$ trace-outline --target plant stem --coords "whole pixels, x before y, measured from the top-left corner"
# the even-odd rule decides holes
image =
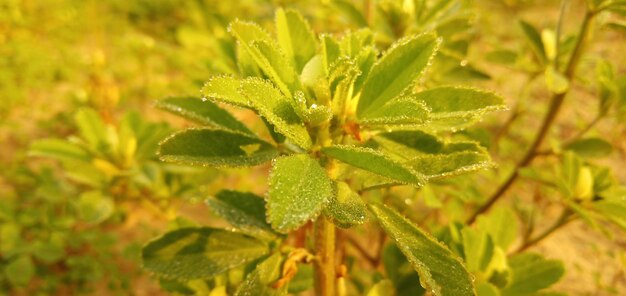
[[[555,120],[559,112],[568,91],[553,95],[549,108],[537,133],[532,143],[526,152],[523,158],[519,161],[511,174],[486,202],[473,213],[465,223],[472,224],[480,214],[484,213],[490,209],[504,194],[514,183],[519,176],[519,170],[529,165],[535,157],[538,149],[543,142]],[[587,11],[583,20],[576,45],[570,58],[565,71],[565,77],[570,81],[572,81],[585,44],[592,20],[595,15],[595,11]]]
[[[314,226],[315,228],[314,233],[315,252],[316,260],[314,261],[315,275],[315,295],[320,296],[334,296],[335,294],[336,271],[335,266],[335,226],[322,214],[317,219]]]
[[[557,230],[566,225],[575,219],[571,219],[574,213],[570,209],[565,209],[557,221],[549,228],[536,237],[528,240],[521,245],[518,249],[513,252],[518,253],[522,252],[530,247],[535,245],[546,238]]]

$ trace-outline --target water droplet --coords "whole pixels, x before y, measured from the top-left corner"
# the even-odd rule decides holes
[[[460,63],[460,66],[464,67],[468,65],[468,61],[464,59],[464,61],[463,59]]]

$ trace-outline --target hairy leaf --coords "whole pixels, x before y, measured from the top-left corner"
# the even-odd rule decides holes
[[[222,190],[216,194],[214,198],[207,199],[206,202],[213,212],[228,221],[230,224],[246,233],[259,237],[266,238],[272,238],[275,236],[271,227],[265,220],[265,203],[263,198],[251,193],[242,192],[227,190]]]
[[[302,148],[307,149],[313,144],[306,128],[296,112],[290,99],[286,97],[268,81],[256,78],[248,78],[242,82],[241,89],[241,93],[250,100],[252,106],[270,123],[274,126],[277,131]]]
[[[210,278],[233,268],[255,260],[267,254],[268,249],[265,244],[249,236],[225,230],[209,228],[184,228],[169,232],[147,244],[142,251],[142,258],[144,268],[162,277],[174,278],[190,280]]]
[[[297,154],[276,159],[273,164],[269,180],[269,192],[267,198],[267,219],[275,230],[282,232],[287,232],[301,226],[307,221],[313,219],[319,214],[323,207],[333,196],[332,184],[324,169],[319,165],[317,161],[304,154]]]
[[[418,187],[423,185],[425,181],[424,176],[401,164],[392,160],[385,155],[373,149],[346,145],[336,145],[322,148],[322,153],[358,168],[369,171],[378,175],[396,180],[405,184],[411,184]]]
[[[357,108],[357,114],[360,118],[364,118],[368,113],[378,109],[390,100],[404,93],[413,83],[416,79],[426,68],[437,49],[439,42],[433,34],[424,34],[400,40],[393,45],[373,67],[367,79],[364,83],[360,99]]]
[[[328,205],[325,209],[325,214],[334,221],[332,222],[340,227],[347,228],[364,223],[366,218],[366,208],[365,204],[359,195],[351,190],[348,184],[344,182],[336,182],[335,194]]]
[[[250,104],[246,98],[240,94],[238,90],[240,86],[240,80],[230,76],[213,76],[204,86],[201,91],[203,96],[212,100],[229,104],[241,107],[249,107]]]
[[[419,275],[421,284],[435,295],[450,295],[459,296],[476,294],[472,282],[472,277],[461,262],[461,260],[442,244],[422,230],[418,228],[411,222],[392,209],[386,206],[378,204],[369,205],[370,210],[377,219],[384,230],[398,246],[402,252],[407,258]]]
[[[475,171],[489,167],[493,165],[488,154],[470,151],[471,152],[456,152],[447,154],[427,155],[415,157],[406,162],[406,165],[421,173],[429,178],[439,178],[453,176]]]
[[[230,167],[253,166],[266,162],[278,156],[278,151],[270,144],[260,139],[239,133],[221,130],[203,129],[187,129],[174,134],[161,143],[159,151],[159,155],[162,160],[167,161],[184,163],[194,165],[198,165],[218,167]]]
[[[240,132],[251,135],[254,135],[246,126],[234,117],[227,111],[221,108],[212,102],[205,99],[201,99],[196,97],[172,97],[158,101],[156,106],[162,109],[181,116],[199,123],[205,125],[216,128]]]
[[[376,110],[369,113],[360,120],[361,123],[367,125],[420,125],[427,122],[429,114],[429,109],[424,103],[419,100],[416,100],[410,96],[400,97],[391,100]]]
[[[249,274],[246,277],[242,284],[240,285],[235,293],[235,296],[274,296],[287,295],[287,287],[286,285],[276,289],[272,288],[272,284],[278,280],[281,274],[282,256],[277,252],[257,265],[255,269]]]
[[[431,110],[431,118],[435,119],[457,117],[465,118],[470,117],[480,117],[486,112],[498,110],[502,110],[506,108],[501,97],[493,93],[470,88],[460,87],[452,87],[447,86],[443,87],[439,87],[420,92],[414,95],[419,100],[423,101]]]

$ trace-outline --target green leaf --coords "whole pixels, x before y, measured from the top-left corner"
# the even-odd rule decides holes
[[[357,117],[364,118],[368,113],[376,110],[392,99],[404,93],[413,83],[416,79],[426,68],[435,53],[440,42],[433,34],[424,34],[400,40],[393,45],[373,67],[367,79],[364,84],[360,99],[357,108]]]
[[[479,216],[477,220],[477,228],[488,233],[493,239],[495,244],[505,250],[515,241],[519,232],[519,224],[514,212],[510,208],[504,207],[497,207],[492,210],[486,215]]]
[[[23,255],[13,260],[4,267],[4,272],[7,278],[13,285],[20,286],[24,286],[28,284],[35,274],[35,266],[32,260],[29,256]]]
[[[107,134],[107,129],[105,124],[100,117],[100,115],[94,110],[90,108],[82,108],[77,112],[75,116],[75,120],[82,138],[85,139],[90,146],[94,148],[99,149],[106,145],[108,137]]]
[[[298,76],[294,69],[286,62],[286,60],[278,50],[276,42],[261,28],[256,24],[237,20],[230,24],[228,29],[239,42],[239,46],[248,54],[257,65],[286,97],[292,98],[292,91],[299,82]]]
[[[81,218],[89,223],[96,224],[102,222],[108,218],[113,214],[115,207],[114,201],[111,197],[103,195],[100,191],[90,191],[82,194],[78,200],[78,208],[79,214]]]
[[[414,226],[414,224],[387,206],[370,204],[369,206],[370,210],[377,219],[384,230],[398,246],[402,252],[407,258],[419,275],[421,284],[435,295],[450,295],[459,296],[476,294],[472,282],[472,277],[463,265],[458,257],[443,245],[425,232]]]
[[[336,182],[336,193],[325,209],[325,215],[331,218],[336,225],[343,228],[347,228],[364,223],[366,218],[366,208],[365,204],[359,195],[351,190],[350,186],[344,182]]]
[[[380,296],[395,295],[395,288],[393,284],[390,280],[382,280],[377,283],[367,292],[367,296]]]
[[[325,34],[320,37],[322,46],[322,57],[325,67],[327,73],[331,67],[339,57],[341,55],[339,43],[331,36]]]
[[[479,170],[493,166],[489,154],[470,151],[463,151],[447,154],[427,155],[419,156],[409,160],[405,164],[420,173],[428,177],[429,179],[434,178],[450,177]]]
[[[234,117],[227,111],[221,108],[212,102],[195,97],[172,97],[161,100],[156,103],[156,106],[162,109],[181,116],[204,125],[205,125],[215,128],[241,132],[250,135],[255,135],[246,126]]]
[[[256,78],[248,78],[242,82],[241,89],[241,93],[250,100],[252,106],[270,123],[275,127],[276,131],[284,135],[291,141],[306,150],[313,144],[306,128],[296,112],[293,105],[289,99],[283,95],[268,81]]]
[[[497,287],[492,284],[488,282],[484,282],[480,281],[476,286],[477,294],[479,296],[499,296],[501,295]]]
[[[337,10],[345,15],[351,21],[358,27],[367,27],[368,25],[367,21],[359,9],[354,6],[354,4],[349,1],[345,0],[334,0],[330,2]]]
[[[238,133],[223,130],[201,129],[189,129],[175,133],[160,144],[159,155],[162,160],[166,161],[177,162],[194,165],[198,165],[218,167],[230,167],[253,166],[266,162],[278,156],[278,151],[270,144],[257,138]]]
[[[287,285],[283,286],[277,289],[272,288],[272,284],[278,280],[281,274],[282,256],[278,253],[276,253],[271,256],[260,263],[256,267],[250,274],[248,274],[242,284],[240,285],[235,293],[235,296],[272,296],[287,295]]]
[[[369,113],[359,121],[366,125],[420,125],[427,122],[429,114],[429,108],[422,102],[413,98],[412,96],[394,98],[381,107]]]
[[[306,64],[316,53],[316,46],[317,48],[316,38],[308,23],[298,12],[290,10],[286,11],[282,9],[277,9],[275,18],[278,42],[281,48],[288,58],[293,60],[297,72],[300,73]]]
[[[463,248],[466,268],[472,272],[485,272],[489,266],[494,256],[494,243],[490,235],[482,231],[466,227],[461,230],[463,241]]]
[[[557,71],[553,66],[550,66],[545,69],[544,74],[547,87],[550,91],[556,94],[561,94],[565,92],[569,89],[569,82],[567,78],[562,74]]]
[[[269,192],[267,198],[267,219],[275,230],[285,233],[299,227],[319,214],[323,207],[333,196],[332,184],[324,169],[319,165],[317,161],[304,154],[297,154],[276,159],[273,164],[269,179]]]
[[[246,235],[220,229],[206,228],[183,228],[169,232],[147,244],[142,251],[143,267],[149,271],[163,277],[191,280],[211,278],[228,270],[260,258],[268,253],[268,248],[264,243]]]
[[[314,271],[312,265],[299,265],[297,272],[293,279],[289,282],[288,293],[295,294],[306,291],[312,288],[314,284]]]
[[[525,253],[512,256],[509,260],[509,264],[512,273],[511,280],[502,291],[502,295],[510,296],[525,295],[531,295],[545,288],[549,287],[558,281],[563,275],[565,271],[563,264],[559,261],[555,260],[547,260],[540,255],[531,253]]]
[[[425,178],[424,176],[401,164],[390,159],[385,155],[373,149],[346,145],[336,145],[322,148],[322,153],[358,168],[374,173],[381,176],[396,180],[404,184],[411,184],[418,187],[425,183]]]
[[[580,139],[569,144],[564,147],[565,150],[570,150],[583,157],[590,158],[598,158],[608,156],[613,151],[612,145],[608,142],[600,138],[590,138]]]
[[[213,76],[202,88],[201,92],[204,97],[215,101],[229,104],[241,107],[250,107],[248,100],[238,92],[241,82],[241,81],[231,76]]]
[[[207,199],[206,202],[214,213],[228,221],[230,224],[246,233],[263,238],[274,238],[275,236],[271,227],[265,220],[265,203],[263,198],[251,193],[242,192],[227,190],[222,190],[216,194],[214,198]]]
[[[530,24],[526,22],[521,20],[519,23],[525,36],[528,40],[533,50],[541,63],[545,63],[546,59],[546,55],[540,33],[535,27]]]
[[[424,102],[431,110],[431,119],[436,120],[451,118],[461,118],[476,119],[482,117],[486,112],[507,109],[503,102],[503,98],[493,93],[471,88],[445,86],[430,89],[418,93],[414,95],[415,98]]]
[[[89,161],[91,157],[87,151],[76,145],[69,142],[58,139],[45,139],[36,141],[30,146],[29,155],[34,156],[48,157],[62,161]]]

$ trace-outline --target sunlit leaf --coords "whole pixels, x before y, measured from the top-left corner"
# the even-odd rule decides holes
[[[414,82],[419,75],[424,71],[437,49],[439,42],[433,34],[424,34],[400,40],[393,45],[373,67],[366,81],[365,81],[357,109],[357,114],[359,118],[366,117],[367,114],[379,108],[392,99],[404,93]]]
[[[395,180],[405,184],[410,184],[418,187],[423,185],[425,181],[424,176],[401,164],[392,160],[383,154],[373,149],[346,145],[336,145],[334,146],[321,148],[323,153],[331,157],[358,168],[369,171],[378,175]]]
[[[274,296],[287,295],[287,286],[283,286],[279,288],[273,288],[272,284],[278,280],[281,274],[280,274],[282,262],[282,257],[278,252],[257,265],[255,269],[249,274],[248,274],[243,282],[238,288],[234,295],[237,296]]]
[[[267,219],[275,230],[285,232],[292,230],[315,218],[320,212],[325,204],[331,199],[334,194],[331,181],[317,161],[304,154],[297,154],[276,159],[273,164],[269,180],[269,190],[267,198]]]
[[[509,263],[512,273],[511,280],[502,291],[502,295],[512,296],[523,295],[531,295],[556,283],[563,275],[565,271],[562,263],[556,260],[546,260],[541,255],[530,253],[522,253],[524,254],[514,255],[509,259]]]
[[[278,155],[278,151],[270,144],[257,138],[239,133],[221,130],[203,129],[187,129],[172,135],[161,143],[159,151],[159,155],[162,160],[187,164],[220,167],[229,167],[252,166],[266,162]]]
[[[407,258],[419,275],[421,284],[435,295],[450,295],[459,296],[476,294],[472,282],[472,277],[463,265],[458,257],[452,253],[449,249],[405,218],[389,207],[382,205],[370,205],[369,208],[372,213],[378,220],[383,229],[398,246],[402,252]]]

